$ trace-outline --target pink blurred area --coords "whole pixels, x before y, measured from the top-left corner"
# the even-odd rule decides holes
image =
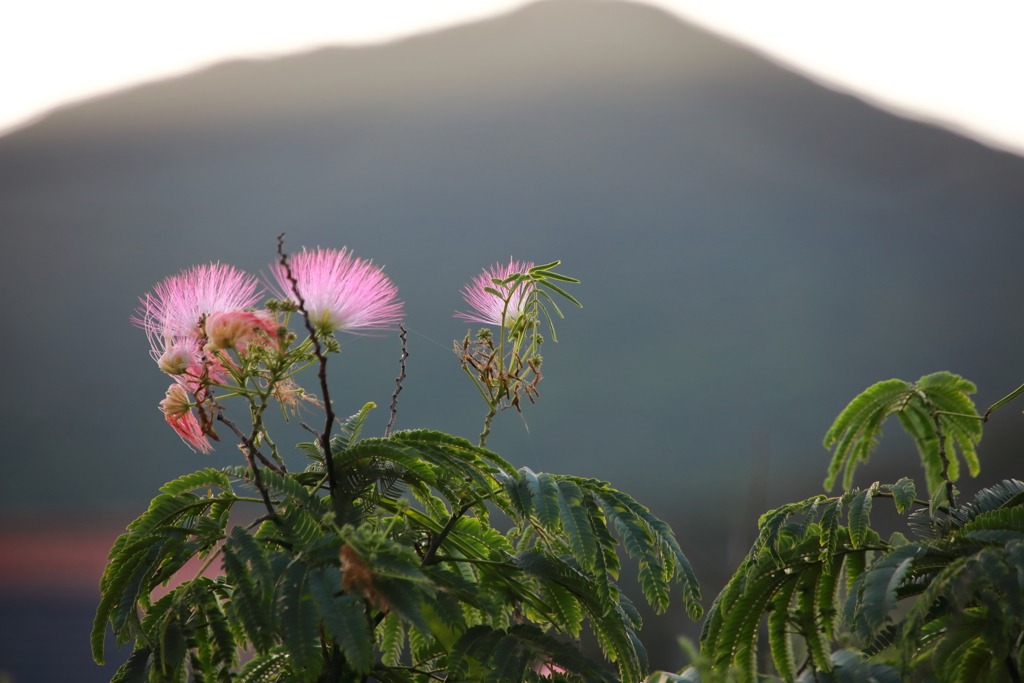
[[[132,519],[133,515],[106,515],[94,517],[70,517],[8,518],[0,520],[0,596],[24,598],[46,598],[99,596],[99,582],[107,562],[110,548]],[[195,577],[204,562],[192,557],[167,584],[154,591],[154,597],[159,598],[181,581]],[[216,559],[203,574],[214,577],[220,572],[220,563]]]

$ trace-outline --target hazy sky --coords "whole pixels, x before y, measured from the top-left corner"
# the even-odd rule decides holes
[[[503,13],[527,3],[523,0],[292,0],[287,3],[262,0],[183,0],[141,3],[134,0],[35,0],[8,5],[0,17],[0,133],[17,128],[58,106],[158,78],[176,75],[229,58],[275,56],[325,45],[354,45],[385,41]],[[817,80],[903,114],[940,123],[994,145],[1024,154],[1024,3],[1013,1],[872,0],[824,2],[818,0],[647,0],[683,18],[750,47]]]

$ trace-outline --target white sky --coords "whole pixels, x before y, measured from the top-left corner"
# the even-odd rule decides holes
[[[8,0],[0,8],[0,134],[21,127],[56,107],[137,84],[182,73],[230,58],[281,55],[327,45],[355,45],[379,42],[497,15],[528,3],[523,0],[231,0]],[[738,0],[646,0],[651,4],[752,48],[823,83],[910,116],[940,123],[988,143],[1024,155],[1024,2],[1018,0]]]

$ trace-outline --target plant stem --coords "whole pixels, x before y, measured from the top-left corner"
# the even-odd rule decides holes
[[[216,419],[230,428],[236,435],[247,449],[251,449],[253,453],[260,461],[266,467],[279,474],[284,474],[280,470],[252,445],[245,436],[232,421],[223,416],[223,412],[219,412]]]
[[[517,566],[505,562],[486,560],[467,558],[461,558],[445,556],[434,556],[434,562],[460,562],[485,565],[503,567],[508,569],[519,570]]]
[[[327,359],[323,352],[320,342],[305,306],[305,301],[299,290],[297,281],[294,276],[283,248],[284,240],[284,232],[278,236],[278,253],[280,257],[280,262],[297,300],[298,310],[303,315],[304,323],[314,347],[314,352],[319,362],[319,376],[325,412],[325,425],[320,436],[320,441],[324,456],[330,490],[329,494],[335,507],[335,514],[341,515],[340,502],[337,496],[337,483],[330,443],[330,434],[335,417],[330,397],[327,376]]]
[[[447,536],[454,527],[457,522],[473,504],[472,502],[464,504],[458,511],[453,513],[448,521],[437,536],[432,540],[430,545],[421,562],[421,566],[428,566],[434,563],[436,553]]]
[[[409,355],[407,351],[407,333],[403,325],[399,325],[402,351],[400,358],[400,374],[396,381],[396,388],[393,394],[392,401],[390,407],[390,419],[388,423],[384,434],[385,438],[389,437],[391,433],[397,417],[397,406],[398,396],[403,387],[403,382],[406,377],[406,360]]]
[[[493,417],[496,415],[496,403],[492,402],[489,402],[489,411],[485,417],[484,428],[479,437],[479,447],[483,448],[486,447],[486,441],[491,431],[491,425]]]
[[[941,477],[945,482],[948,502],[950,510],[956,507],[953,482],[950,480],[948,472],[949,464],[949,459],[946,452],[946,438],[942,429],[941,424],[940,412],[924,391],[918,390],[916,392],[928,408],[933,418],[935,425],[936,434],[938,439],[938,451],[942,464]]]
[[[963,417],[973,419],[984,420],[984,416],[966,414],[947,411],[936,410],[935,412],[936,414]]]
[[[1024,385],[1022,385],[1002,399],[998,401],[987,409],[983,417],[983,421],[987,422],[990,416],[993,412],[1021,395],[1024,391]]]
[[[872,495],[872,497],[884,497],[894,499],[895,497],[894,493],[883,491],[875,491]],[[913,503],[927,508],[930,504],[926,501],[921,500],[914,498]]]

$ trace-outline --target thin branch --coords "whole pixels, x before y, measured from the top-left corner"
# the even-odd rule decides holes
[[[229,427],[236,435],[244,446],[251,451],[254,456],[257,457],[264,466],[278,474],[283,474],[283,472],[264,456],[259,451],[232,421],[223,416],[223,412],[218,412],[217,420]]]
[[[260,493],[268,513],[276,522],[280,523],[280,521],[267,491],[263,484],[259,469],[255,462],[249,449],[242,447],[244,453],[249,467],[253,474],[254,484]]]
[[[992,413],[1024,393],[1024,385],[1022,385],[1002,399],[998,401],[987,409],[983,417],[983,421],[987,422]]]
[[[239,446],[245,457],[248,466],[253,475],[253,481],[260,494],[270,517],[277,523],[281,523],[267,491],[263,484],[259,469],[254,458],[254,453],[257,453],[251,438],[246,438],[234,423],[224,417],[221,409],[217,405],[217,419],[232,429],[242,442]],[[260,456],[268,467],[274,467],[266,459]]]
[[[305,306],[305,301],[299,290],[297,281],[288,262],[287,256],[283,249],[285,233],[281,233],[278,238],[278,253],[280,257],[280,263],[292,288],[292,292],[296,298],[299,312],[303,315],[305,326],[314,345],[314,352],[319,362],[319,376],[325,412],[325,425],[319,437],[324,456],[331,496],[334,501],[337,488],[333,459],[330,446],[330,433],[335,418],[330,397],[326,371],[327,365],[327,359],[323,352],[320,342]]]
[[[939,454],[942,462],[942,468],[941,475],[946,484],[947,497],[949,502],[950,509],[956,508],[954,483],[949,478],[948,470],[949,466],[949,459],[946,452],[946,438],[942,430],[940,416],[935,413],[934,418],[939,442],[938,443]]]
[[[872,497],[883,497],[888,498],[895,499],[895,495],[891,492],[881,491],[875,491],[872,495]],[[913,499],[913,503],[925,507],[929,507],[929,502],[918,499]]]
[[[948,472],[949,464],[949,459],[946,452],[946,438],[941,426],[941,418],[939,412],[934,404],[923,391],[918,390],[918,393],[930,410],[935,424],[936,434],[938,438],[938,450],[942,465],[941,475],[946,484],[946,489],[950,510],[956,507],[953,481],[950,480]]]
[[[434,560],[435,563],[445,562],[466,563],[501,567],[518,571],[520,569],[516,566],[506,562],[466,558],[461,558],[435,555]]]
[[[248,531],[263,523],[265,521],[269,521],[273,518],[268,515],[257,518],[251,524],[246,527],[247,532]],[[239,498],[240,501],[244,499]]]
[[[479,447],[482,448],[486,447],[486,442],[491,430],[492,421],[497,411],[495,403],[489,403],[489,410],[485,418],[483,430],[479,436]]]
[[[407,349],[407,333],[403,325],[399,325],[402,353],[400,360],[400,374],[396,381],[396,388],[393,394],[392,401],[390,407],[390,419],[384,434],[385,438],[389,437],[393,428],[397,415],[397,406],[398,396],[403,387],[402,383],[406,377],[406,360],[409,356]]]
[[[437,536],[433,538],[430,545],[421,562],[421,566],[428,566],[434,563],[436,553],[447,536],[452,530],[459,519],[472,507],[473,503],[467,503],[457,512],[453,514]]]
[[[424,675],[439,681],[444,681],[447,679],[438,675],[434,672],[421,670],[413,667],[393,667],[391,668],[400,669],[415,674]]]
[[[953,412],[948,411],[936,410],[936,414],[954,416],[982,420],[984,421],[984,416]]]

